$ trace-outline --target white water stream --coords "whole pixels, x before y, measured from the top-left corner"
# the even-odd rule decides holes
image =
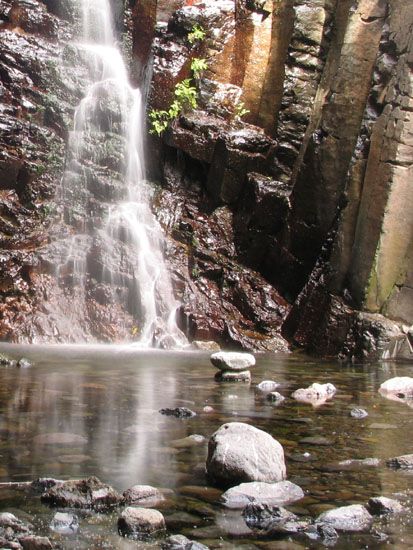
[[[174,298],[172,287],[162,254],[163,238],[161,230],[149,207],[151,188],[145,181],[143,141],[143,106],[141,90],[130,85],[127,69],[117,44],[109,0],[77,0],[80,4],[83,32],[79,50],[86,59],[91,83],[76,110],[73,130],[70,135],[67,167],[62,191],[67,203],[88,200],[87,173],[88,166],[98,167],[110,174],[101,157],[102,148],[107,151],[115,141],[115,152],[120,158],[122,181],[111,182],[116,191],[116,199],[107,199],[102,189],[106,222],[87,212],[71,225],[76,228],[59,269],[59,275],[68,271],[69,266],[79,294],[75,298],[86,306],[86,289],[88,257],[94,242],[103,243],[105,259],[98,281],[110,288],[113,302],[127,301],[127,308],[137,320],[136,327],[137,344],[143,347],[159,347],[180,348],[188,343],[176,324],[175,319],[178,304]]]

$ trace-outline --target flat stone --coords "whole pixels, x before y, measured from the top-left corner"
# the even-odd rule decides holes
[[[304,492],[299,486],[289,481],[281,481],[276,483],[255,482],[243,483],[227,490],[221,497],[221,501],[225,507],[232,508],[241,509],[251,502],[272,505],[286,505],[299,500],[304,497]]]
[[[50,541],[47,537],[43,537],[32,535],[28,535],[23,537],[19,537],[19,542],[24,550],[52,550],[53,547]]]
[[[331,439],[321,436],[310,436],[308,437],[303,438],[298,442],[301,444],[313,445],[318,446],[329,446],[333,444],[333,442]]]
[[[170,444],[172,448],[178,449],[189,448],[201,445],[205,443],[207,439],[203,436],[198,434],[193,434],[181,439],[172,441]]]
[[[408,455],[403,455],[396,457],[394,457],[386,461],[387,466],[394,468],[407,469],[413,469],[413,454],[406,454]]]
[[[166,527],[164,517],[158,510],[147,508],[128,506],[122,513],[118,520],[118,527],[119,533],[125,536],[144,536],[165,530]]]
[[[384,515],[401,513],[405,510],[401,503],[394,499],[389,498],[382,496],[378,497],[374,497],[369,499],[367,507],[370,513],[374,515]]]
[[[211,355],[210,359],[212,364],[217,368],[222,371],[244,371],[249,369],[254,366],[256,362],[255,358],[252,354],[237,352],[218,352]]]
[[[264,380],[257,385],[257,389],[264,392],[272,392],[277,388],[281,385],[280,384],[274,381],[270,380]]]
[[[350,505],[337,508],[323,513],[316,519],[316,523],[327,524],[339,531],[357,532],[364,531],[369,529],[373,521],[372,517],[363,505]]]
[[[157,488],[147,485],[135,485],[128,489],[123,492],[123,496],[126,504],[134,504],[140,501],[145,500],[153,500],[160,501],[164,500],[164,496],[162,494]]]
[[[221,371],[216,374],[214,378],[218,381],[227,382],[251,382],[251,373],[248,369],[244,371]]]

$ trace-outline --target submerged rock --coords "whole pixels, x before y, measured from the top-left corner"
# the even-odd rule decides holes
[[[248,369],[244,371],[219,371],[215,376],[215,380],[225,382],[251,382],[251,373]]]
[[[165,499],[162,494],[157,488],[147,485],[135,485],[123,492],[124,500],[126,504],[133,504],[137,503],[141,501],[161,501]]]
[[[71,480],[56,484],[45,492],[41,497],[42,501],[52,506],[78,508],[94,509],[98,510],[110,508],[117,505],[122,502],[123,497],[119,494],[111,487],[103,483],[97,477],[91,477],[87,479],[75,480]]]
[[[255,482],[243,483],[227,490],[221,497],[221,501],[225,507],[232,508],[241,509],[251,502],[264,505],[285,505],[290,504],[304,497],[304,492],[299,486],[289,481],[281,481],[275,483]]]
[[[65,535],[69,535],[73,534],[77,532],[79,528],[79,522],[77,516],[69,513],[57,512],[54,516],[50,525],[50,529],[55,532],[61,534]]]
[[[350,412],[350,416],[357,419],[362,419],[367,417],[368,416],[368,412],[364,409],[360,408],[352,408]]]
[[[210,548],[205,545],[195,541],[193,541],[182,535],[172,535],[165,540],[161,545],[162,550],[207,550]]]
[[[273,391],[271,392],[269,392],[266,397],[267,400],[276,404],[279,404],[285,400],[285,397],[281,394],[279,392]]]
[[[308,522],[300,521],[296,515],[282,507],[276,506],[270,506],[267,504],[259,504],[254,502],[247,505],[243,511],[243,517],[248,527],[253,530],[264,531],[266,535],[278,533],[296,533],[302,531],[308,526]]]
[[[118,520],[118,529],[120,534],[126,536],[138,537],[143,537],[163,531],[166,527],[164,517],[158,510],[138,507],[127,507],[122,513]]]
[[[177,418],[190,418],[196,416],[195,412],[185,407],[178,407],[174,408],[168,408],[160,409],[159,412],[164,415],[169,416],[173,416]]]
[[[211,351],[216,352],[220,351],[220,347],[218,343],[214,341],[193,341],[191,346],[198,350],[205,351]]]
[[[373,519],[366,508],[362,505],[350,505],[337,508],[323,513],[316,519],[316,523],[326,524],[339,531],[359,532],[368,530],[371,526]]]
[[[32,362],[29,360],[25,358],[22,358],[17,362],[17,366],[20,368],[28,368],[32,367]]]
[[[244,371],[248,370],[255,365],[255,357],[252,355],[247,353],[233,352],[219,352],[211,355],[210,359],[212,364],[217,368],[222,371],[227,372],[236,371],[234,372]]]
[[[276,482],[286,478],[286,469],[283,449],[280,443],[269,434],[245,423],[234,422],[225,424],[218,429],[210,438],[206,466],[208,476],[213,483],[219,486],[229,486],[251,481]]]
[[[88,440],[84,437],[80,435],[71,433],[63,432],[59,432],[55,433],[51,433],[41,434],[35,437],[33,441],[35,445],[53,445],[55,446],[60,445],[75,446],[79,445],[79,446],[87,444]]]
[[[397,500],[389,498],[382,496],[378,497],[374,497],[369,499],[367,507],[370,513],[374,515],[384,515],[401,513],[404,511],[404,507]]]

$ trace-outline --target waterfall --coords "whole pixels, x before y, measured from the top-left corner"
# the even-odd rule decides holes
[[[188,344],[175,322],[176,311],[179,305],[174,298],[172,287],[163,256],[163,238],[161,229],[150,209],[152,188],[145,180],[143,137],[144,111],[141,91],[132,87],[128,78],[128,72],[116,40],[109,0],[81,0],[80,7],[83,35],[78,47],[79,54],[86,63],[90,84],[75,112],[73,129],[69,137],[66,168],[61,191],[65,222],[70,229],[57,269],[59,281],[67,281],[69,272],[77,311],[73,314],[72,323],[78,322],[78,317],[87,316],[87,285],[90,279],[103,286],[109,301],[128,313],[130,318],[138,320],[133,328],[137,346],[179,348]]]

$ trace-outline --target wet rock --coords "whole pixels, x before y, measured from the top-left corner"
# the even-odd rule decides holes
[[[77,516],[69,513],[57,512],[54,516],[50,525],[50,529],[55,532],[61,534],[65,535],[69,535],[73,534],[77,532],[79,528],[79,522]]]
[[[322,404],[333,397],[337,390],[334,385],[330,383],[322,384],[314,383],[307,388],[301,388],[293,392],[291,396],[298,401],[315,405],[318,405]]]
[[[257,384],[257,388],[262,391],[265,392],[273,392],[276,388],[280,386],[280,384],[274,381],[270,380],[265,380]]]
[[[8,550],[22,550],[23,547],[22,547],[20,543],[6,539],[0,534],[0,548]]]
[[[352,408],[350,412],[350,416],[357,419],[362,419],[367,417],[368,416],[368,412],[364,409],[360,408]]]
[[[21,358],[17,363],[17,366],[20,368],[28,368],[32,367],[32,362],[25,358]]]
[[[393,395],[400,398],[413,398],[413,377],[395,377],[388,380],[381,384],[379,391],[382,395],[387,396]]]
[[[276,392],[272,391],[274,392],[269,392],[266,397],[267,400],[273,403],[278,404],[282,403],[285,399],[285,397],[281,394],[278,392]]]
[[[71,480],[56,484],[45,492],[41,497],[41,501],[52,506],[78,508],[93,509],[98,510],[110,508],[122,502],[123,498],[111,487],[103,483],[97,477],[91,477],[87,479],[77,480]]]
[[[64,483],[64,481],[62,480],[57,479],[53,478],[38,478],[31,483],[31,489],[35,492],[39,493],[43,493],[46,490],[58,484]]]
[[[248,369],[244,371],[219,371],[215,376],[215,380],[223,382],[251,382],[251,373]]]
[[[0,513],[0,528],[7,529],[11,529],[15,534],[24,533],[28,533],[33,526],[26,524],[17,518],[14,514],[6,512],[2,512],[4,513]]]
[[[14,367],[16,365],[16,361],[8,357],[8,356],[4,354],[0,354],[0,366]]]
[[[367,510],[363,505],[350,505],[331,510],[323,513],[316,519],[316,523],[326,524],[339,531],[359,532],[368,530],[371,526],[373,519]]]
[[[319,540],[323,541],[324,545],[329,546],[333,546],[335,543],[339,535],[338,534],[334,527],[328,524],[316,523],[317,524],[310,525],[305,531],[306,536],[312,540]]]
[[[182,535],[173,535],[169,537],[162,543],[161,548],[164,550],[208,550],[209,547],[201,543],[193,541]]]
[[[394,468],[407,469],[413,469],[413,454],[408,454],[392,458],[386,461],[387,466]]]
[[[249,369],[255,365],[255,357],[252,355],[247,353],[227,352],[217,352],[219,353],[212,354],[210,358],[212,364],[217,368],[222,371],[227,372],[233,372],[245,371]]]
[[[254,482],[240,484],[227,490],[221,497],[221,502],[227,507],[241,509],[245,507],[248,503],[252,502],[265,505],[286,505],[299,500],[304,497],[304,492],[299,486],[289,481],[281,481],[276,483]]]
[[[135,485],[123,492],[124,500],[126,504],[135,504],[141,501],[160,501],[164,500],[162,493],[156,488],[151,486],[145,485]]]
[[[152,535],[158,532],[161,532],[166,529],[164,517],[158,510],[138,507],[127,507],[122,513],[118,520],[118,529],[120,534],[124,536],[140,537],[144,537],[148,535]]]
[[[177,418],[190,418],[196,416],[195,412],[185,407],[178,407],[174,408],[168,408],[160,409],[159,412],[163,415],[169,416],[173,416]]]
[[[308,526],[308,522],[299,521],[298,517],[284,508],[277,506],[271,506],[267,504],[261,504],[253,502],[247,505],[243,511],[243,517],[248,527],[253,530],[264,531],[266,536],[277,533],[296,533],[302,531]]]
[[[208,449],[208,455],[206,464],[207,474],[213,483],[222,486],[229,486],[252,481],[274,482],[283,480],[286,476],[286,468],[284,460],[284,452],[280,443],[267,433],[247,424],[236,422],[222,425],[210,438]],[[247,440],[249,445],[244,445]]]
[[[193,340],[192,345],[195,349],[203,351],[211,351],[216,352],[220,351],[220,347],[219,344],[213,341],[194,341]]]
[[[370,513],[374,515],[381,515],[396,514],[404,512],[404,507],[396,500],[382,496],[380,497],[374,497],[369,499],[367,507]]]
[[[23,537],[19,537],[19,542],[24,550],[49,550],[53,549],[53,545],[47,537],[44,537],[32,535],[28,535]]]

